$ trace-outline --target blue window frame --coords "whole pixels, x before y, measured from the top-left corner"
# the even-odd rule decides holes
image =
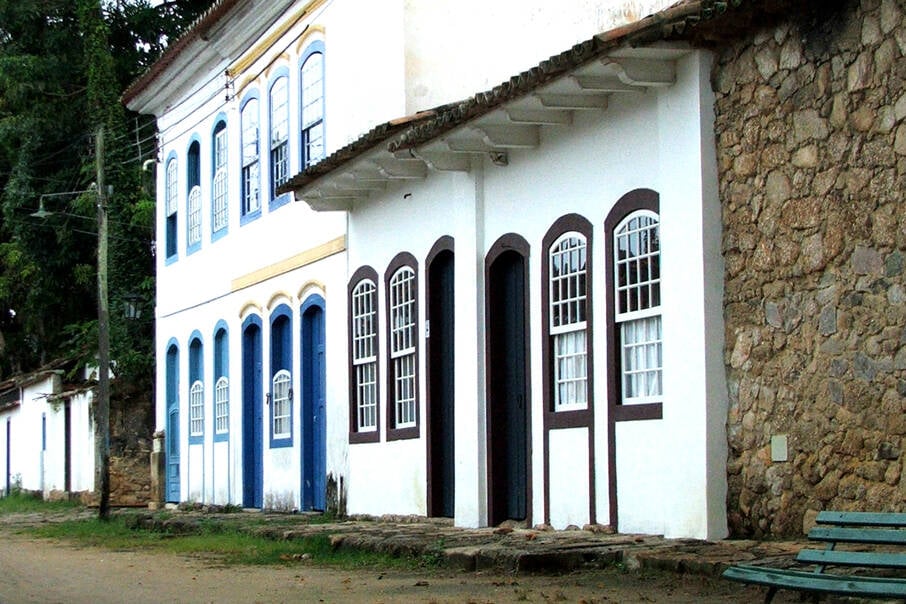
[[[205,421],[203,358],[203,345],[201,335],[196,331],[190,336],[189,354],[189,444],[203,444]]]
[[[202,236],[202,226],[201,213],[202,215],[200,156],[200,143],[196,136],[192,136],[194,140],[189,145],[187,157],[187,255],[200,249]]]
[[[258,95],[257,91],[253,91],[246,96],[241,105],[240,111],[241,133],[241,145],[240,224],[244,224],[259,217],[261,213],[260,182],[259,132],[260,110]]]
[[[320,41],[315,41],[306,48],[300,59],[301,111],[301,139],[300,143],[302,170],[325,157],[325,138],[324,119],[325,107],[324,100],[325,94],[324,79],[324,43]]]
[[[293,443],[293,402],[294,394],[292,384],[292,315],[289,305],[281,304],[272,312],[270,322],[271,352],[271,369],[270,373],[271,387],[269,396],[270,440],[270,448],[291,447]]]
[[[275,209],[287,203],[291,197],[287,194],[278,196],[276,192],[279,186],[286,182],[289,176],[289,83],[289,71],[284,66],[275,72],[273,81],[269,89],[268,99],[269,119],[269,142],[270,196],[269,210]]]
[[[211,240],[215,241],[226,234],[228,230],[229,204],[228,142],[228,134],[225,114],[219,114],[216,120],[212,135],[211,213]]]
[[[165,255],[166,265],[176,261],[178,257],[177,227],[178,221],[178,162],[175,151],[171,151],[167,159],[166,166],[164,190],[165,201],[164,205],[165,211]]]
[[[229,439],[230,423],[230,394],[229,371],[229,353],[228,330],[225,321],[219,321],[215,328],[214,343],[214,441],[225,441]]]

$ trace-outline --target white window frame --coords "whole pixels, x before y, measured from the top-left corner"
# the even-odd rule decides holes
[[[270,159],[272,195],[276,196],[276,189],[287,180],[289,175],[289,158],[288,151],[289,119],[288,96],[289,91],[288,76],[283,75],[277,78],[271,88],[269,96],[270,116]]]
[[[177,213],[178,209],[178,165],[176,157],[169,159],[167,164],[166,181],[166,216],[168,217]]]
[[[388,283],[389,311],[388,323],[389,327],[390,360],[393,372],[393,382],[392,403],[394,407],[394,428],[399,429],[417,426],[416,403],[416,330],[417,314],[416,301],[417,295],[415,270],[409,266],[403,266],[395,272]]]
[[[271,398],[272,410],[272,436],[273,440],[291,438],[292,388],[292,376],[288,370],[282,369],[275,374],[272,380],[272,394]]]
[[[188,245],[192,246],[200,244],[202,239],[202,234],[201,215],[202,211],[201,196],[201,187],[195,184],[189,192],[188,201]]]
[[[215,416],[215,434],[225,434],[229,432],[229,379],[225,376],[221,376],[215,384],[215,396],[214,400]]]
[[[553,399],[555,412],[587,409],[587,397],[588,385],[587,364],[587,271],[588,261],[586,236],[571,230],[561,235],[548,250],[549,274],[549,297],[551,348],[553,359]]]
[[[353,289],[351,298],[352,310],[352,344],[353,352],[352,359],[355,376],[356,410],[356,432],[373,432],[377,430],[378,420],[377,387],[377,286],[371,279],[363,279]]]
[[[324,120],[324,91],[323,87],[324,67],[324,56],[322,52],[313,52],[305,61],[301,69],[302,86],[301,101],[302,110],[301,122],[304,168],[316,163],[323,158],[325,153],[323,124]]]
[[[615,306],[614,319],[620,333],[621,398],[623,404],[641,404],[661,402],[663,398],[663,365],[660,272],[659,217],[657,213],[647,210],[637,210],[626,216],[614,229],[614,270]],[[624,248],[635,252],[621,259],[621,252]],[[621,281],[621,276],[635,274],[635,280]]]
[[[217,232],[227,227],[228,223],[228,144],[227,129],[224,127],[217,131],[214,137],[214,167],[215,171],[212,184],[212,204],[213,208],[212,225],[212,231]]]
[[[257,98],[252,98],[247,101],[242,110],[240,120],[242,143],[241,161],[242,165],[242,214],[246,215],[259,211],[261,206],[260,191],[259,136],[259,102]]]
[[[204,431],[204,386],[202,380],[197,380],[190,386],[189,401],[190,423],[190,436],[194,437],[203,435]]]

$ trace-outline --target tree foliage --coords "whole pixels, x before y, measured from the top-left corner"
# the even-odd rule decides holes
[[[96,179],[92,137],[96,126],[103,125],[107,133],[107,180],[115,193],[109,198],[111,347],[121,375],[150,380],[153,364],[153,271],[154,203],[150,180],[142,173],[142,162],[155,157],[154,125],[151,118],[127,114],[119,100],[120,91],[144,71],[170,42],[206,8],[210,0],[175,0],[152,7],[147,0],[123,0],[101,4],[96,0],[0,0],[0,378],[36,368],[56,357],[78,354],[93,356],[96,342],[96,195],[90,184]],[[126,321],[122,311],[127,302],[139,305],[140,321]],[[32,216],[40,207],[51,213],[44,218]]]

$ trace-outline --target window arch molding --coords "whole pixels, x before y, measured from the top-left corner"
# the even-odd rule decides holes
[[[379,375],[380,341],[378,287],[379,280],[377,272],[370,266],[362,266],[353,273],[347,287],[348,317],[349,433],[349,444],[380,442],[380,398]]]
[[[269,318],[270,334],[270,370],[269,374],[270,392],[269,396],[270,440],[271,448],[291,447],[293,443],[294,376],[293,371],[293,341],[292,310],[288,304],[282,303],[273,309]]]
[[[419,346],[420,338],[418,272],[418,262],[410,252],[400,252],[391,260],[384,274],[386,324],[387,400],[386,416],[388,441],[414,438],[418,438],[420,433],[420,413]]]
[[[610,415],[613,421],[621,421],[661,419],[663,414],[661,401],[638,404],[623,404],[622,371],[622,348],[619,325],[617,321],[616,277],[615,258],[616,229],[622,225],[627,218],[636,213],[643,212],[657,216],[659,229],[659,195],[655,190],[640,188],[627,193],[618,200],[605,219],[606,287],[607,327],[606,331],[607,349],[612,360],[607,375],[607,387]]]
[[[205,424],[205,414],[204,343],[200,330],[194,330],[188,340],[188,384],[189,390],[188,394],[189,428],[189,444],[200,444],[204,442]]]
[[[240,134],[240,147],[239,151],[240,179],[240,226],[261,216],[260,151],[260,142],[261,136],[260,127],[261,121],[260,94],[257,89],[252,89],[245,94],[239,106]]]
[[[215,326],[213,333],[213,340],[214,345],[212,369],[213,369],[214,397],[214,441],[225,441],[229,439],[230,421],[230,382],[229,359],[229,329],[227,323],[223,320],[219,320]]]
[[[592,237],[593,227],[590,221],[578,214],[567,214],[556,220],[549,229],[542,240],[543,258],[541,262],[542,309],[542,351],[545,367],[542,377],[545,422],[551,428],[590,425],[593,412],[594,373],[593,354],[593,244]],[[555,392],[557,372],[555,342],[556,336],[551,333],[553,324],[552,307],[559,295],[552,288],[552,283],[558,277],[551,274],[551,250],[571,234],[582,243],[585,263],[581,273],[577,274],[584,282],[584,289],[577,294],[582,298],[579,302],[584,334],[585,378],[581,395],[585,405],[567,405],[559,406]],[[572,282],[567,285],[574,288],[578,283]]]

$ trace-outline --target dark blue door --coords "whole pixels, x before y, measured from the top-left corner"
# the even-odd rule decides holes
[[[178,349],[174,344],[168,348],[166,364],[166,429],[165,433],[166,449],[166,501],[171,502],[180,502],[180,460],[179,437],[179,356]]]
[[[242,444],[243,507],[261,508],[263,504],[263,411],[262,376],[262,340],[260,319],[251,316],[243,326],[242,367],[242,390],[243,396],[242,407],[243,411]]]
[[[325,343],[324,301],[320,296],[314,295],[306,300],[302,307],[301,335],[302,349],[302,385],[303,393],[301,409],[302,449],[302,509],[324,510],[326,506],[326,474]]]

